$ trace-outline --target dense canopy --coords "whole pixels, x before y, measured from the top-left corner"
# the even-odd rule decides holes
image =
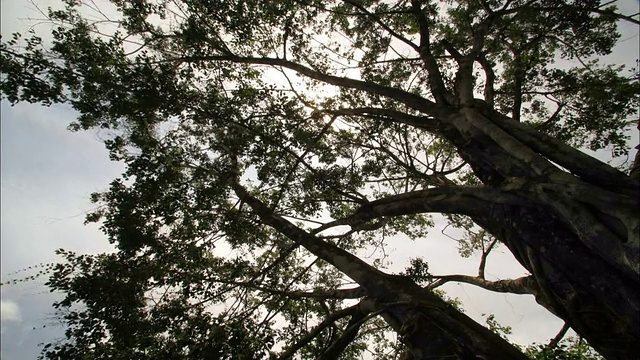
[[[65,340],[44,346],[43,357],[54,359],[208,359],[315,358],[319,359],[394,358],[526,359],[526,354],[495,332],[472,320],[436,287],[450,281],[467,282],[493,291],[532,295],[608,359],[628,359],[640,352],[640,236],[640,172],[637,156],[616,168],[587,155],[579,149],[608,149],[619,159],[630,156],[629,131],[637,125],[640,88],[638,73],[598,62],[618,41],[617,22],[639,23],[610,3],[591,0],[329,1],[307,0],[182,0],[86,2],[67,0],[63,9],[48,9],[51,36],[33,33],[3,38],[0,50],[2,98],[14,103],[68,104],[80,114],[70,129],[105,128],[111,158],[126,163],[126,172],[103,192],[91,195],[98,208],[86,218],[99,224],[118,251],[90,256],[59,250],[65,261],[55,266],[47,285],[65,295],[55,306],[67,327]],[[362,255],[401,234],[425,242],[433,225],[432,214],[444,214],[450,225],[464,230],[461,253],[481,252],[482,262],[478,276],[433,276],[418,253],[404,273],[394,274]],[[491,282],[483,274],[487,254],[500,242],[531,275]],[[549,358],[571,358],[562,346],[528,351]]]

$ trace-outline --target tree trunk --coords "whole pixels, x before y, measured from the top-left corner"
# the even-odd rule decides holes
[[[625,205],[597,208],[578,199],[570,199],[550,193],[539,197],[533,196],[530,206],[503,204],[497,204],[474,214],[468,214],[480,225],[489,231],[508,247],[522,266],[532,273],[542,291],[536,295],[536,300],[563,319],[607,359],[632,359],[640,353],[640,286],[637,267],[638,260],[637,243],[638,194],[632,190],[629,198],[626,184],[620,184],[622,198],[630,199],[632,206]],[[514,191],[533,188],[538,184],[553,183],[550,179],[513,156],[513,151],[506,151],[504,143],[499,145],[491,136],[479,129],[475,122],[477,117],[488,118],[476,110],[468,110],[451,118],[441,130],[458,149],[460,154],[473,168],[476,174],[487,186],[509,188],[508,182],[516,178],[528,183],[527,186],[512,185]],[[584,228],[606,229],[588,238],[577,229],[572,217],[585,212],[595,221]],[[577,209],[575,213],[557,211],[561,208]],[[631,219],[623,224],[619,218]]]

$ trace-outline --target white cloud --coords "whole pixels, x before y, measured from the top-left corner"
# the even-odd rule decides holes
[[[21,320],[20,316],[20,312],[17,303],[10,301],[0,300],[0,318],[2,322],[7,322],[11,321],[18,322]]]

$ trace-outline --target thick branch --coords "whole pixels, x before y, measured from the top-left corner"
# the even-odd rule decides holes
[[[405,341],[423,354],[449,352],[454,343],[458,353],[483,353],[494,358],[525,358],[517,349],[455,309],[434,294],[418,286],[410,280],[401,277],[388,275],[374,268],[352,254],[334,245],[323,241],[292,224],[282,217],[276,214],[239,184],[239,175],[237,172],[228,178],[230,185],[240,199],[250,206],[263,222],[303,246],[313,254],[326,261],[361,285],[370,297],[383,304],[391,304],[400,300],[403,305],[390,308],[387,318],[399,321],[403,326],[393,328],[405,335]],[[412,298],[411,307],[420,309],[420,316],[428,316],[428,322],[409,333],[403,332],[404,324],[410,321],[411,313],[404,302],[404,298]],[[443,343],[436,348],[425,343],[425,338],[438,337]],[[450,334],[456,334],[455,338]]]
[[[494,93],[495,73],[491,64],[488,60],[485,55],[481,53],[477,59],[483,69],[485,73],[484,98],[488,105],[493,107],[494,101]]]
[[[634,180],[640,182],[640,145],[637,145],[635,148],[637,151],[633,162],[630,170],[629,177]]]
[[[587,181],[620,193],[636,196],[640,188],[640,184],[627,176],[620,171],[570,146],[555,138],[536,130],[525,124],[515,122],[510,118],[492,109],[485,108],[488,116],[492,121],[503,129],[516,139],[528,147]]]
[[[362,206],[351,215],[345,218],[335,220],[325,224],[313,230],[312,234],[316,234],[336,226],[348,225],[355,228],[371,220],[387,216],[397,216],[433,212],[462,214],[470,216],[486,215],[493,206],[504,204],[527,206],[533,205],[530,200],[513,195],[497,188],[483,187],[451,186],[439,186],[441,187],[414,191],[378,199]]]
[[[547,187],[555,187],[554,192],[562,192],[570,198],[600,208],[605,208],[616,202],[619,206],[637,206],[637,200],[617,191],[606,190],[601,187],[583,181],[555,166],[530,147],[526,146],[510,132],[498,126],[486,116],[475,111],[470,108],[463,108],[464,119],[453,118],[452,121],[459,127],[465,126],[467,122],[471,122],[476,128],[489,137],[513,158],[510,162],[511,168],[505,168],[501,174],[507,178],[520,175],[512,171],[514,164],[519,166],[514,169],[529,169],[533,171],[532,175],[539,178],[536,184],[543,184]],[[547,202],[551,207],[557,204]],[[545,201],[541,196],[536,198]]]
[[[439,67],[430,49],[430,37],[429,22],[422,9],[421,0],[412,0],[411,2],[413,13],[419,28],[420,42],[418,52],[422,60],[429,75],[429,81],[432,93],[437,103],[442,105],[451,102],[450,95],[446,89]]]
[[[514,96],[512,108],[512,117],[515,121],[520,122],[521,114],[523,85],[524,81],[525,72],[521,63],[520,53],[516,52],[513,57],[515,69],[514,74],[513,96]]]
[[[504,204],[531,206],[530,200],[516,196],[498,188],[484,187],[450,186],[443,186],[437,188],[425,189],[387,197],[373,201],[360,207],[353,215],[340,221],[342,225],[349,225],[354,226],[360,223],[384,216],[394,216],[433,212],[464,214],[471,216],[488,214],[493,206]]]
[[[637,152],[636,153],[634,160],[630,169],[629,176],[632,180],[638,182],[636,183],[640,183],[640,144],[635,146],[635,148]],[[640,118],[637,123],[637,128],[640,133]]]
[[[445,49],[453,58],[455,60],[458,62],[462,59],[463,55],[447,40],[443,39],[440,43]]]
[[[456,92],[459,100],[461,104],[466,104],[472,102],[474,98],[473,95],[475,82],[475,78],[473,75],[473,65],[482,53],[484,46],[487,33],[491,27],[496,17],[495,12],[490,12],[489,14],[481,23],[474,27],[474,31],[471,49],[465,56],[458,58],[458,69],[455,80]]]

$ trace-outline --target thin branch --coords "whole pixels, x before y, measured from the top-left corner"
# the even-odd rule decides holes
[[[251,282],[224,281],[226,280],[215,279],[214,282],[226,284],[230,284],[249,288],[274,295],[281,295],[294,298],[334,299],[356,299],[364,296],[364,290],[360,287],[345,289],[341,289],[318,291],[292,291],[273,289]]]
[[[166,61],[184,62],[215,61],[226,61],[249,64],[279,66],[293,70],[302,75],[329,84],[363,91],[387,97],[397,101],[419,111],[435,116],[446,116],[444,110],[431,101],[418,95],[403,90],[366,81],[358,80],[350,78],[331,75],[320,72],[298,63],[282,59],[265,57],[247,57],[231,55],[213,55],[209,56],[187,56],[167,59]]]
[[[374,21],[374,22],[380,26],[392,36],[396,38],[406,44],[412,48],[419,53],[419,47],[414,43],[405,37],[398,33],[392,29],[383,21],[379,17],[374,14],[370,12],[358,2],[353,0],[343,0],[344,2],[349,4],[355,7],[361,11]]]
[[[617,19],[626,21],[640,26],[640,21],[632,18],[638,14],[627,15],[621,14],[608,9],[602,9],[602,7],[607,5],[612,2],[601,5],[595,8],[586,8],[579,6],[566,5],[558,6],[530,6],[538,1],[536,0],[532,0],[525,4],[525,5],[509,9],[504,8],[495,13],[502,15],[516,13],[522,10],[531,10],[543,12],[562,11],[587,11],[601,15],[611,16]]]
[[[338,359],[339,357],[350,343],[356,338],[361,327],[365,322],[386,310],[384,309],[378,310],[370,313],[368,309],[364,309],[363,305],[360,310],[353,314],[346,328],[338,339],[328,348],[321,354],[318,360],[327,360]]]
[[[316,4],[312,2],[299,0],[293,0],[297,3],[307,6],[314,7],[327,12],[339,15],[350,16],[367,16],[367,14],[360,12],[342,12],[327,8]],[[375,12],[370,14],[377,15],[397,15],[406,14],[410,11],[400,10],[389,10],[387,11]]]
[[[457,274],[453,275],[446,275],[440,276],[434,275],[431,277],[439,279],[428,286],[429,289],[433,289],[443,285],[448,282],[459,282],[474,285],[490,291],[505,293],[522,294],[531,294],[535,295],[539,293],[537,284],[531,275],[518,278],[493,281],[486,280],[478,276],[473,276]]]
[[[413,127],[422,129],[434,134],[439,134],[439,121],[431,117],[411,115],[400,111],[389,109],[369,107],[363,107],[361,108],[345,108],[333,110],[324,110],[324,112],[337,115],[359,115],[363,116],[370,115],[378,119],[385,121],[390,121],[413,126]]]
[[[492,107],[494,103],[494,85],[496,77],[492,66],[484,54],[480,53],[477,59],[479,63],[482,67],[485,73],[484,100]]]
[[[301,339],[290,347],[279,356],[278,360],[290,359],[300,349],[306,345],[310,342],[324,330],[324,329],[333,324],[338,320],[345,317],[355,313],[360,308],[360,302],[358,304],[339,310],[335,312],[330,315],[323,321],[315,327],[306,335]]]
[[[495,238],[493,240],[486,249],[483,249],[480,264],[479,263],[478,275],[481,279],[485,279],[485,274],[486,260],[489,254],[496,244],[498,240],[499,239]]]
[[[289,170],[283,181],[280,186],[277,196],[276,200],[272,203],[272,210],[276,209],[284,194],[286,189],[290,183],[293,175],[297,169],[299,165],[301,160],[303,160],[312,149],[313,146],[315,146],[331,127],[337,117],[333,117],[330,121],[326,123],[320,131],[311,142],[300,156],[298,156],[295,163]]]
[[[265,224],[270,226],[281,233],[285,236],[306,248],[310,252],[319,258],[331,264],[350,278],[366,288],[363,284],[370,284],[375,279],[383,281],[388,279],[387,275],[354,255],[342,249],[336,245],[322,240],[310,233],[296,226],[281,216],[273,213],[268,206],[254,196],[245,188],[239,182],[239,175],[236,168],[229,175],[229,184],[239,198],[249,205],[253,211]]]
[[[574,10],[585,10],[602,15],[611,16],[617,19],[626,21],[632,23],[636,25],[640,25],[640,21],[633,18],[633,17],[638,15],[638,13],[630,15],[626,15],[614,12],[615,11],[604,9],[598,8],[584,9],[580,7],[568,6],[569,9]],[[554,10],[554,8],[543,8],[543,10]]]
[[[564,103],[559,103],[558,107],[557,108],[553,114],[547,120],[541,124],[536,126],[536,129],[540,130],[544,129],[558,121],[561,111],[562,111],[566,104]]]
[[[565,322],[562,327],[554,338],[551,339],[547,346],[552,349],[557,347],[558,344],[566,334],[569,329],[570,329],[570,325],[566,322]]]

